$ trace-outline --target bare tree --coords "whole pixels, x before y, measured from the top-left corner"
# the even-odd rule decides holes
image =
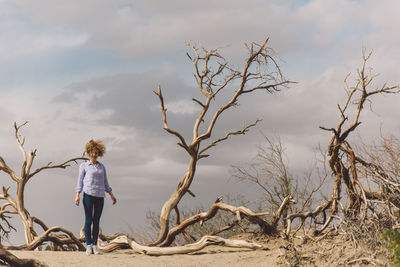
[[[355,157],[358,164],[358,170],[362,173],[368,188],[367,191],[370,195],[372,191],[379,191],[386,196],[384,197],[380,194],[374,194],[381,199],[390,200],[396,207],[400,208],[400,204],[397,199],[400,192],[400,142],[399,138],[393,135],[383,136],[382,134],[377,143],[367,144],[360,139],[362,141],[356,147],[359,152],[359,156]]]
[[[400,193],[400,152],[400,143],[398,139],[393,137],[382,137],[380,144],[367,145],[363,143],[358,145],[349,138],[361,123],[361,113],[367,103],[371,103],[372,96],[398,93],[400,87],[385,84],[375,87],[374,82],[375,76],[367,66],[371,53],[367,54],[363,53],[363,65],[358,71],[354,85],[350,86],[348,82],[349,74],[344,80],[347,97],[343,105],[338,105],[339,115],[339,121],[336,127],[329,128],[325,127],[319,127],[332,133],[327,152],[328,165],[334,177],[331,195],[315,207],[305,209],[301,204],[301,210],[289,209],[285,219],[287,227],[286,237],[292,232],[293,221],[300,219],[302,224],[306,220],[313,222],[314,227],[313,235],[319,235],[325,230],[324,234],[314,238],[308,234],[302,239],[319,241],[330,234],[337,233],[339,228],[341,235],[346,234],[346,240],[351,242],[355,250],[354,258],[349,258],[344,262],[355,262],[359,261],[374,262],[373,256],[366,257],[357,250],[363,244],[367,244],[369,250],[367,254],[381,244],[379,236],[386,228],[399,227],[400,202],[398,197]],[[256,184],[266,192],[271,206],[276,206],[284,194],[296,192],[296,188],[291,175],[288,171],[280,142],[272,142],[267,138],[268,144],[267,149],[259,149],[259,161],[247,168],[236,168],[236,176]],[[299,259],[298,251],[294,249],[286,252]],[[265,183],[265,178],[272,180],[276,183]],[[337,223],[331,228],[333,219],[337,219]],[[295,248],[295,244],[289,239],[289,245]],[[346,190],[344,194],[342,188]]]
[[[64,244],[74,243],[81,249],[83,249],[83,245],[79,242],[75,242],[77,240],[70,231],[58,227],[49,229],[43,221],[31,215],[26,208],[24,195],[26,186],[32,177],[47,169],[62,168],[66,168],[72,162],[76,162],[79,160],[83,160],[86,158],[80,157],[72,158],[60,164],[54,164],[50,162],[46,165],[38,168],[35,170],[31,170],[36,154],[37,150],[35,149],[27,153],[24,147],[25,141],[25,137],[20,134],[20,129],[28,123],[26,122],[18,126],[16,123],[14,123],[15,137],[23,157],[23,162],[21,168],[20,174],[11,169],[4,159],[4,158],[0,156],[0,170],[6,173],[16,185],[16,193],[13,197],[9,192],[9,187],[7,188],[3,187],[0,199],[5,201],[0,210],[0,216],[11,215],[18,215],[24,227],[26,246],[29,247],[39,238],[34,226],[37,223],[45,233],[39,240],[46,241],[53,239],[53,241],[59,241],[54,243]],[[53,232],[59,232],[61,231],[70,238],[59,238],[49,235]]]
[[[378,173],[381,168],[364,160],[356,154],[349,140],[349,137],[361,123],[360,116],[365,104],[371,101],[372,96],[383,94],[393,94],[399,92],[399,86],[388,86],[386,83],[372,90],[373,82],[377,75],[373,74],[371,70],[367,65],[372,53],[366,54],[364,50],[363,55],[363,62],[361,67],[357,72],[357,77],[353,86],[349,85],[348,80],[350,74],[347,75],[344,81],[347,97],[343,105],[337,105],[339,112],[339,121],[336,127],[329,128],[320,126],[321,129],[331,132],[332,136],[328,145],[328,163],[334,178],[331,196],[312,210],[305,212],[292,213],[287,216],[288,225],[287,234],[290,230],[291,222],[297,218],[303,220],[307,218],[314,218],[322,214],[324,219],[319,224],[323,225],[314,231],[315,235],[319,234],[329,226],[334,218],[338,218],[343,222],[346,218],[337,217],[340,206],[347,218],[355,218],[360,221],[364,221],[370,201],[374,199],[378,199],[382,200],[386,197],[382,190],[375,191],[365,187],[361,181],[363,172],[359,171],[361,166],[368,167]],[[341,201],[343,197],[348,203],[346,208]],[[343,195],[341,191],[343,185],[347,194]],[[362,208],[362,218],[357,217],[360,213]]]
[[[287,197],[291,197],[292,201],[282,211],[282,216],[270,218],[273,225],[278,228],[278,223],[280,219],[284,228],[288,230],[285,234],[289,235],[290,227],[288,229],[288,223],[292,226],[291,221],[287,219],[292,214],[300,214],[305,212],[311,210],[318,201],[317,192],[320,193],[321,188],[326,185],[326,180],[329,174],[325,168],[326,159],[323,154],[320,148],[314,150],[318,153],[309,168],[305,171],[303,176],[296,176],[291,173],[289,166],[289,162],[283,145],[279,136],[272,138],[265,136],[266,144],[257,147],[258,152],[255,158],[249,163],[242,166],[233,166],[232,176],[240,181],[254,183],[260,190],[263,209],[269,210],[271,215],[280,209],[281,205]],[[298,227],[294,234],[303,226],[308,217],[304,217],[298,225]],[[275,229],[277,232],[283,229]],[[318,221],[309,220],[313,223]]]
[[[281,87],[287,86],[290,82],[283,77],[275,58],[273,50],[267,46],[268,40],[261,44],[252,43],[246,46],[248,50],[248,55],[244,67],[240,70],[230,66],[227,60],[219,53],[217,49],[208,50],[194,45],[190,45],[192,52],[187,54],[194,67],[194,77],[203,98],[202,100],[194,98],[192,100],[201,106],[201,110],[194,123],[192,140],[189,142],[177,131],[170,128],[167,122],[167,111],[164,104],[164,99],[160,85],[155,93],[160,101],[164,128],[167,132],[177,137],[179,141],[178,145],[182,147],[187,153],[190,159],[188,169],[180,180],[176,189],[165,203],[162,208],[160,216],[160,223],[161,229],[157,239],[153,245],[158,245],[162,243],[167,236],[169,228],[169,219],[171,211],[175,210],[179,212],[177,206],[183,196],[187,193],[193,195],[190,190],[190,186],[194,178],[198,161],[201,159],[210,156],[206,153],[211,148],[233,135],[241,135],[246,133],[249,129],[257,124],[260,120],[257,120],[252,124],[245,126],[240,130],[227,132],[223,137],[209,141],[211,137],[216,124],[221,115],[227,110],[238,105],[239,97],[247,93],[251,93],[260,90],[272,93],[279,91]],[[217,107],[212,107],[217,111],[208,119],[207,115],[213,105],[213,101],[222,90],[233,89],[231,98],[225,103]],[[202,123],[204,126],[205,132],[200,131]]]
[[[285,197],[294,193],[295,182],[293,176],[288,169],[288,164],[286,155],[284,151],[284,148],[279,137],[274,139],[264,136],[266,142],[266,146],[258,146],[257,148],[258,152],[256,158],[251,163],[244,166],[233,166],[233,176],[240,181],[249,181],[257,185],[266,195],[266,201],[267,207],[271,212],[277,209],[280,205]]]
[[[398,227],[400,223],[399,215],[400,213],[400,203],[399,199],[400,191],[400,142],[398,138],[393,135],[384,136],[382,135],[376,144],[375,140],[372,144],[367,144],[360,138],[360,142],[354,146],[358,152],[355,158],[357,166],[357,171],[360,175],[361,179],[359,179],[365,190],[366,201],[364,210],[366,214],[368,210],[370,217],[379,218],[380,224],[374,223],[378,228],[385,228]]]
[[[343,195],[341,191],[342,186],[346,189],[345,200],[348,206],[343,209],[346,216],[358,214],[363,206],[363,216],[364,220],[367,207],[372,209],[372,201],[377,200],[385,202],[391,199],[392,205],[400,208],[399,201],[393,202],[400,191],[398,174],[399,158],[394,152],[396,143],[393,139],[385,139],[380,149],[386,150],[385,155],[364,145],[363,154],[357,155],[349,139],[350,134],[361,124],[360,116],[366,102],[369,102],[372,96],[380,94],[390,94],[399,92],[399,86],[390,86],[386,84],[372,89],[375,75],[371,73],[371,69],[366,65],[372,54],[363,54],[363,63],[353,86],[349,85],[348,80],[350,74],[346,77],[344,82],[347,95],[347,99],[343,105],[338,105],[340,120],[335,128],[320,127],[321,129],[332,132],[332,136],[328,146],[326,162],[325,155],[321,154],[323,159],[320,165],[322,175],[318,175],[321,179],[319,184],[308,192],[300,189],[288,168],[283,146],[279,140],[272,140],[267,138],[267,144],[266,148],[260,146],[257,160],[245,168],[236,166],[234,174],[237,178],[255,183],[265,192],[271,210],[275,210],[285,196],[292,195],[296,202],[304,201],[292,206],[285,215],[286,234],[290,233],[294,219],[301,219],[301,226],[306,219],[311,219],[314,226],[323,225],[313,233],[318,234],[329,226],[332,220],[337,217],[338,207],[342,206]],[[326,163],[331,170],[334,178],[331,196],[326,198],[324,202],[313,207],[311,202],[315,201],[313,194],[319,190],[329,175],[325,167]],[[305,178],[303,183],[310,181],[311,171]],[[315,165],[311,170],[319,167]],[[393,210],[390,214],[394,217]],[[330,216],[326,215],[330,210]],[[347,221],[345,225],[351,225]]]
[[[347,191],[348,205],[346,210],[354,213],[358,213],[361,207],[362,202],[366,203],[366,198],[374,197],[374,193],[366,190],[360,182],[356,164],[357,164],[356,156],[352,147],[348,141],[348,137],[361,123],[360,116],[366,102],[373,96],[379,94],[391,94],[399,92],[399,86],[388,86],[386,83],[376,88],[371,90],[372,84],[376,75],[372,73],[370,68],[367,67],[367,63],[371,56],[372,52],[367,55],[364,51],[363,56],[363,63],[361,69],[358,70],[358,76],[353,86],[350,86],[347,81],[349,74],[344,81],[347,94],[347,99],[343,106],[338,105],[340,116],[340,120],[336,128],[332,128],[320,127],[321,129],[332,132],[332,136],[328,146],[329,163],[330,167],[333,172],[335,177],[333,190],[331,198],[328,202],[331,208],[330,215],[323,228],[327,226],[337,211],[339,202],[341,198],[341,186],[343,183]],[[352,120],[349,119],[349,106],[355,105],[355,113]]]

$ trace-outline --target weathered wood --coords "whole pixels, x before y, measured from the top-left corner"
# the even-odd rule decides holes
[[[258,216],[269,215],[271,214],[269,212],[255,213],[249,209],[243,206],[239,207],[235,207],[222,202],[218,202],[214,203],[207,212],[201,212],[193,216],[186,219],[181,223],[177,226],[173,228],[168,232],[167,236],[163,242],[158,245],[163,247],[168,246],[174,241],[176,236],[183,232],[186,228],[198,222],[202,223],[213,218],[217,214],[218,210],[223,210],[228,211],[238,216],[238,221],[240,221],[242,216],[247,218],[252,221],[256,223],[262,228],[264,233],[271,233],[275,232],[274,224],[272,225],[260,218]]]
[[[108,252],[119,248],[123,246],[129,245],[134,251],[140,254],[155,256],[167,255],[184,254],[196,252],[201,250],[207,246],[214,245],[237,248],[258,249],[266,249],[265,246],[257,243],[243,240],[237,240],[225,239],[221,237],[215,236],[204,236],[198,241],[194,243],[183,246],[169,247],[161,247],[145,246],[141,245],[130,239],[127,236],[123,235],[111,241],[111,243],[104,246],[98,246],[102,252]]]

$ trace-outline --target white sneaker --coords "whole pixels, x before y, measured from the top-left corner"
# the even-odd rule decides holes
[[[95,245],[92,246],[93,252],[96,256],[97,255],[99,254],[99,250],[97,246]]]
[[[87,245],[86,250],[86,254],[88,255],[93,254],[92,247],[92,245]]]

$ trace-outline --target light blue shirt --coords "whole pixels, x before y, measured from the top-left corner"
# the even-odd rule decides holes
[[[113,189],[109,185],[107,178],[106,170],[103,164],[98,161],[97,167],[89,161],[86,161],[81,164],[79,168],[79,174],[78,178],[76,192],[83,192],[89,195],[97,197],[105,197],[105,192],[109,192]]]

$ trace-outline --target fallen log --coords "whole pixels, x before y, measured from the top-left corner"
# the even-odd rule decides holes
[[[182,246],[170,247],[157,247],[147,246],[141,245],[132,240],[125,235],[121,235],[109,243],[105,245],[99,243],[99,247],[102,252],[109,252],[127,245],[131,248],[136,252],[140,254],[155,256],[167,255],[184,254],[191,253],[199,251],[208,246],[213,245],[217,245],[227,247],[237,248],[258,249],[268,249],[264,245],[253,242],[242,240],[236,240],[226,239],[221,237],[215,236],[204,236],[198,241],[194,243]]]

